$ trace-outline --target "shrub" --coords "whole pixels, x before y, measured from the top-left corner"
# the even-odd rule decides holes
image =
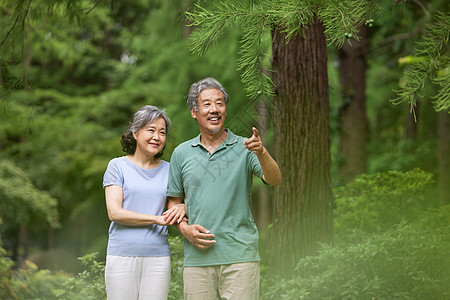
[[[45,299],[47,300],[56,299],[53,292],[66,278],[63,274],[59,273],[55,274],[47,270],[38,270],[38,267],[34,264],[26,260],[26,266],[19,269],[14,269],[14,263],[10,258],[6,257],[6,251],[1,247],[2,243],[0,237],[0,299]],[[0,225],[2,224],[2,220],[0,217]]]
[[[450,299],[450,257],[447,252],[450,244],[450,205],[439,210],[427,212],[422,220],[415,223],[402,222],[394,228],[386,232],[369,235],[362,239],[360,243],[343,245],[336,247],[323,245],[317,256],[306,257],[300,260],[296,268],[297,277],[291,280],[283,280],[276,278],[265,278],[263,299],[439,299]]]
[[[85,269],[85,270],[79,273],[74,277],[72,277],[62,284],[63,289],[59,289],[55,293],[59,299],[75,300],[79,299],[81,300],[90,299],[94,300],[101,299],[106,299],[106,294],[104,278],[104,274],[105,266],[104,262],[99,262],[95,259],[98,253],[91,253],[79,258]]]
[[[54,273],[48,270],[39,270],[37,266],[31,262],[26,261],[26,266],[19,269],[13,269],[14,263],[8,258],[4,256],[4,249],[0,248],[0,299],[44,299],[48,300],[57,299],[53,291],[56,289],[66,280],[67,276],[60,273]]]
[[[178,300],[184,298],[183,285],[183,276],[184,254],[184,246],[183,244],[184,240],[179,234],[174,236],[169,236],[169,241],[171,252],[171,280],[169,293],[168,298],[170,300]]]
[[[361,175],[356,177],[354,181],[342,187],[339,187],[334,190],[336,207],[335,211],[334,222],[335,231],[337,235],[356,230],[360,230],[366,233],[370,233],[381,232],[388,229],[404,220],[412,221],[418,219],[426,209],[434,206],[433,202],[426,198],[426,194],[432,183],[432,174],[417,169],[406,172],[391,171],[369,175]]]

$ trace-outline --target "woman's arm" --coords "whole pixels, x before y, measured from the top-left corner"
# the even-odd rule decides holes
[[[105,188],[105,194],[107,211],[110,221],[114,221],[120,224],[130,226],[136,226],[151,225],[155,224],[163,226],[169,225],[168,224],[163,216],[159,216],[139,213],[127,210],[122,208],[123,200],[123,191],[122,187],[115,185],[110,185]]]

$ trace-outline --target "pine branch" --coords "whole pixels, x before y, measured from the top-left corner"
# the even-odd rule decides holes
[[[367,26],[373,22],[372,16],[380,9],[380,5],[373,0],[367,1],[347,1],[333,0],[331,1],[327,1],[327,5],[323,5],[319,11],[318,17],[323,23],[325,27],[325,33],[329,42],[329,45],[333,44],[340,48],[348,39],[353,38],[359,41],[358,32],[358,27],[362,25],[364,21]]]
[[[433,81],[433,83],[439,86],[439,91],[436,95],[432,97],[433,99],[433,103],[435,107],[436,111],[441,111],[446,110],[450,111],[450,69],[447,64],[446,69],[440,70],[437,71],[437,77]]]
[[[263,64],[265,53],[263,46],[263,38],[270,30],[274,30],[285,33],[287,37],[286,42],[296,35],[301,33],[303,29],[313,22],[315,15],[318,15],[325,26],[329,41],[340,47],[349,38],[353,36],[357,38],[357,27],[370,18],[377,7],[374,0],[300,0],[296,1],[282,0],[267,0],[243,2],[235,0],[214,2],[214,10],[196,5],[195,11],[185,13],[191,25],[196,27],[191,37],[191,52],[198,54],[202,54],[215,45],[226,28],[236,25],[241,26],[244,32],[241,43],[240,57],[238,61],[238,70],[242,71],[241,79],[246,86],[246,90],[249,96],[253,98],[261,94],[268,97],[272,96],[272,80]]]
[[[195,26],[196,29],[191,36],[191,51],[197,54],[202,54],[211,47],[214,46],[224,30],[228,27],[236,24],[239,17],[246,17],[259,16],[255,13],[245,9],[239,2],[230,1],[228,2],[224,2],[216,3],[216,10],[209,10],[196,4],[196,10],[193,12],[186,12],[186,16],[189,22],[189,26]]]
[[[87,15],[88,14],[98,6],[103,0],[97,0],[97,1],[85,14]],[[112,6],[112,1],[111,4]]]
[[[399,83],[399,89],[395,90],[398,96],[397,98],[391,101],[396,104],[407,102],[411,105],[411,108],[416,105],[416,96],[423,88],[428,79],[439,88],[436,95],[432,96],[436,111],[450,109],[450,77],[449,72],[450,64],[450,60],[448,56],[448,44],[450,32],[450,14],[446,13],[438,12],[433,23],[427,26],[423,39],[418,42],[415,50],[416,54],[416,63],[411,64],[405,71]]]
[[[19,20],[22,19],[22,40],[24,39],[23,37],[23,33],[25,30],[25,22],[30,10],[31,5],[33,0],[30,0],[28,4],[23,12],[18,13],[14,21],[4,38],[0,43],[0,47],[3,45],[14,30]]]
[[[267,11],[266,19],[267,17],[270,25],[278,31],[285,33],[287,42],[304,28],[308,26],[314,18],[315,13],[320,8],[320,3],[309,3],[305,0],[300,6],[298,2],[287,1],[289,2],[282,5],[278,3],[273,3],[269,1],[269,4],[272,4]]]
[[[243,29],[245,33],[241,40],[240,58],[238,60],[238,70],[243,70],[241,77],[242,82],[245,84],[247,94],[253,99],[260,95],[263,95],[269,97],[272,95],[272,88],[273,84],[270,77],[265,74],[269,72],[264,67],[263,61],[265,56],[265,52],[262,43],[265,30],[265,18],[255,20],[249,19]],[[251,26],[257,21],[261,22],[259,27]]]

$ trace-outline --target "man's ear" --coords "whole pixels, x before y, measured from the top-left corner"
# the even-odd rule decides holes
[[[196,114],[197,112],[192,108],[190,108],[191,115],[195,120],[196,118]]]

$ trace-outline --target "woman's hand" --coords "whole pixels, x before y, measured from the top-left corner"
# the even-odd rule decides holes
[[[172,225],[176,223],[180,223],[184,219],[185,220],[186,211],[184,203],[180,203],[173,206],[162,214],[167,224],[168,225]]]
[[[169,225],[164,216],[155,216],[155,224],[163,226],[165,226]]]

